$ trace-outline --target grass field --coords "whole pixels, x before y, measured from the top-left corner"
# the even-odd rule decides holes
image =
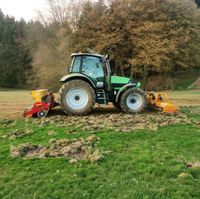
[[[147,113],[131,116],[107,109],[103,110],[96,110],[88,116],[80,117],[74,117],[62,115],[56,115],[61,113],[59,110],[54,112],[50,117],[44,120],[34,119],[25,120],[20,118],[24,108],[31,105],[32,101],[28,92],[20,91],[0,91],[0,162],[0,198],[12,198],[21,199],[34,198],[38,199],[71,198],[80,199],[84,198],[115,199],[117,198],[122,199],[165,198],[182,199],[199,198],[200,194],[200,170],[199,166],[200,158],[200,91],[174,92],[169,93],[172,100],[179,105],[184,106],[193,105],[193,107],[182,107],[182,113],[178,116],[171,116],[155,113]],[[11,157],[11,147],[26,143],[31,143],[43,146],[48,146],[51,139],[59,140],[62,139],[74,140],[91,136],[92,134],[101,139],[94,144],[95,149],[100,151],[104,157],[98,161],[92,162],[88,160],[79,160],[75,163],[69,163],[70,158],[64,157],[51,157],[39,158],[37,157],[29,159],[21,157]],[[192,166],[188,167],[189,162]],[[125,125],[129,127],[124,129]],[[94,121],[98,119],[98,123]],[[197,166],[193,166],[196,162]]]

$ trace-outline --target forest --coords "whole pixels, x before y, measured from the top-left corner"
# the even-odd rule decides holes
[[[71,53],[76,52],[87,52],[87,47],[98,53],[105,54],[110,54],[112,71],[116,75],[126,76],[135,79],[140,79],[144,88],[147,86],[148,81],[152,76],[163,77],[173,76],[179,71],[188,70],[192,68],[199,68],[200,64],[200,0],[194,0],[100,0],[96,1],[88,0],[47,0],[48,10],[44,13],[38,10],[38,16],[37,20],[27,22],[22,19],[19,21],[13,17],[7,16],[0,10],[0,87],[15,88],[49,88],[55,90],[59,87],[59,79],[66,73],[71,61]]]

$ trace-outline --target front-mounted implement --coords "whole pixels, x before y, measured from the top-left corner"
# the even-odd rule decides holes
[[[176,113],[180,111],[180,109],[173,103],[169,101],[169,98],[167,94],[165,93],[148,92],[147,95],[147,97],[148,105],[153,108],[156,109],[160,110],[165,113]]]

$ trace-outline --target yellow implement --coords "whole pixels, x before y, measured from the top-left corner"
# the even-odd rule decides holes
[[[176,113],[180,111],[180,110],[176,105],[169,101],[169,98],[167,94],[165,93],[148,92],[147,97],[147,98],[149,105],[156,109],[162,110],[165,113]]]
[[[48,89],[43,89],[41,90],[36,90],[31,92],[31,95],[34,100],[34,104],[30,107],[24,111],[24,116],[27,117],[31,117],[36,116],[40,118],[42,117],[46,117],[50,110],[55,107],[58,106],[58,103],[55,102],[53,93],[48,91]]]
[[[42,102],[44,97],[49,95],[49,93],[48,89],[43,89],[39,90],[36,90],[31,92],[31,94],[32,98],[36,101],[34,102]]]

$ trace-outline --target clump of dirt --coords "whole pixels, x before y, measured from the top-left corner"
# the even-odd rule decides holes
[[[0,123],[1,127],[7,127],[13,124],[14,122],[15,124],[15,121],[11,119],[2,119],[4,120],[0,120]]]
[[[41,154],[45,151],[45,147],[38,145],[30,143],[25,143],[18,146],[19,147],[14,147],[14,145],[11,149],[11,153],[12,157],[31,157],[40,156],[40,154]]]
[[[38,126],[43,126],[51,124],[58,127],[72,127],[72,129],[86,131],[93,131],[110,130],[118,132],[130,132],[139,129],[149,129],[153,131],[157,131],[159,127],[166,126],[172,124],[180,124],[178,123],[187,124],[191,124],[200,125],[200,121],[196,121],[191,119],[185,113],[180,113],[176,115],[159,113],[157,112],[147,112],[133,115],[113,112],[108,114],[94,114],[78,117],[80,116],[70,116],[66,115],[54,116],[46,118],[38,119],[33,120],[33,123]],[[73,130],[72,133],[76,132]],[[70,133],[69,131],[65,133]]]
[[[66,134],[73,134],[77,133],[77,130],[75,129],[68,129],[63,132]]]
[[[48,135],[51,136],[53,136],[57,134],[57,132],[52,130],[50,131],[48,131]]]
[[[15,129],[15,130],[9,133],[9,137],[10,139],[14,139],[25,136],[25,135],[29,135],[33,133],[34,132],[30,129],[21,130]]]
[[[45,147],[46,146],[37,145],[30,143],[28,143],[22,144],[16,147],[12,147],[11,150],[11,156],[14,157],[35,158],[59,157],[66,157],[70,158],[70,163],[74,163],[78,161],[79,160],[87,160],[92,162],[96,162],[102,159],[103,157],[102,153],[97,149],[95,149],[95,143],[100,139],[93,135],[83,139],[84,138],[78,139],[69,140],[67,139],[59,139],[61,140],[51,139],[49,142],[49,146]]]
[[[191,162],[187,164],[187,167],[192,168],[200,168],[200,162]]]

